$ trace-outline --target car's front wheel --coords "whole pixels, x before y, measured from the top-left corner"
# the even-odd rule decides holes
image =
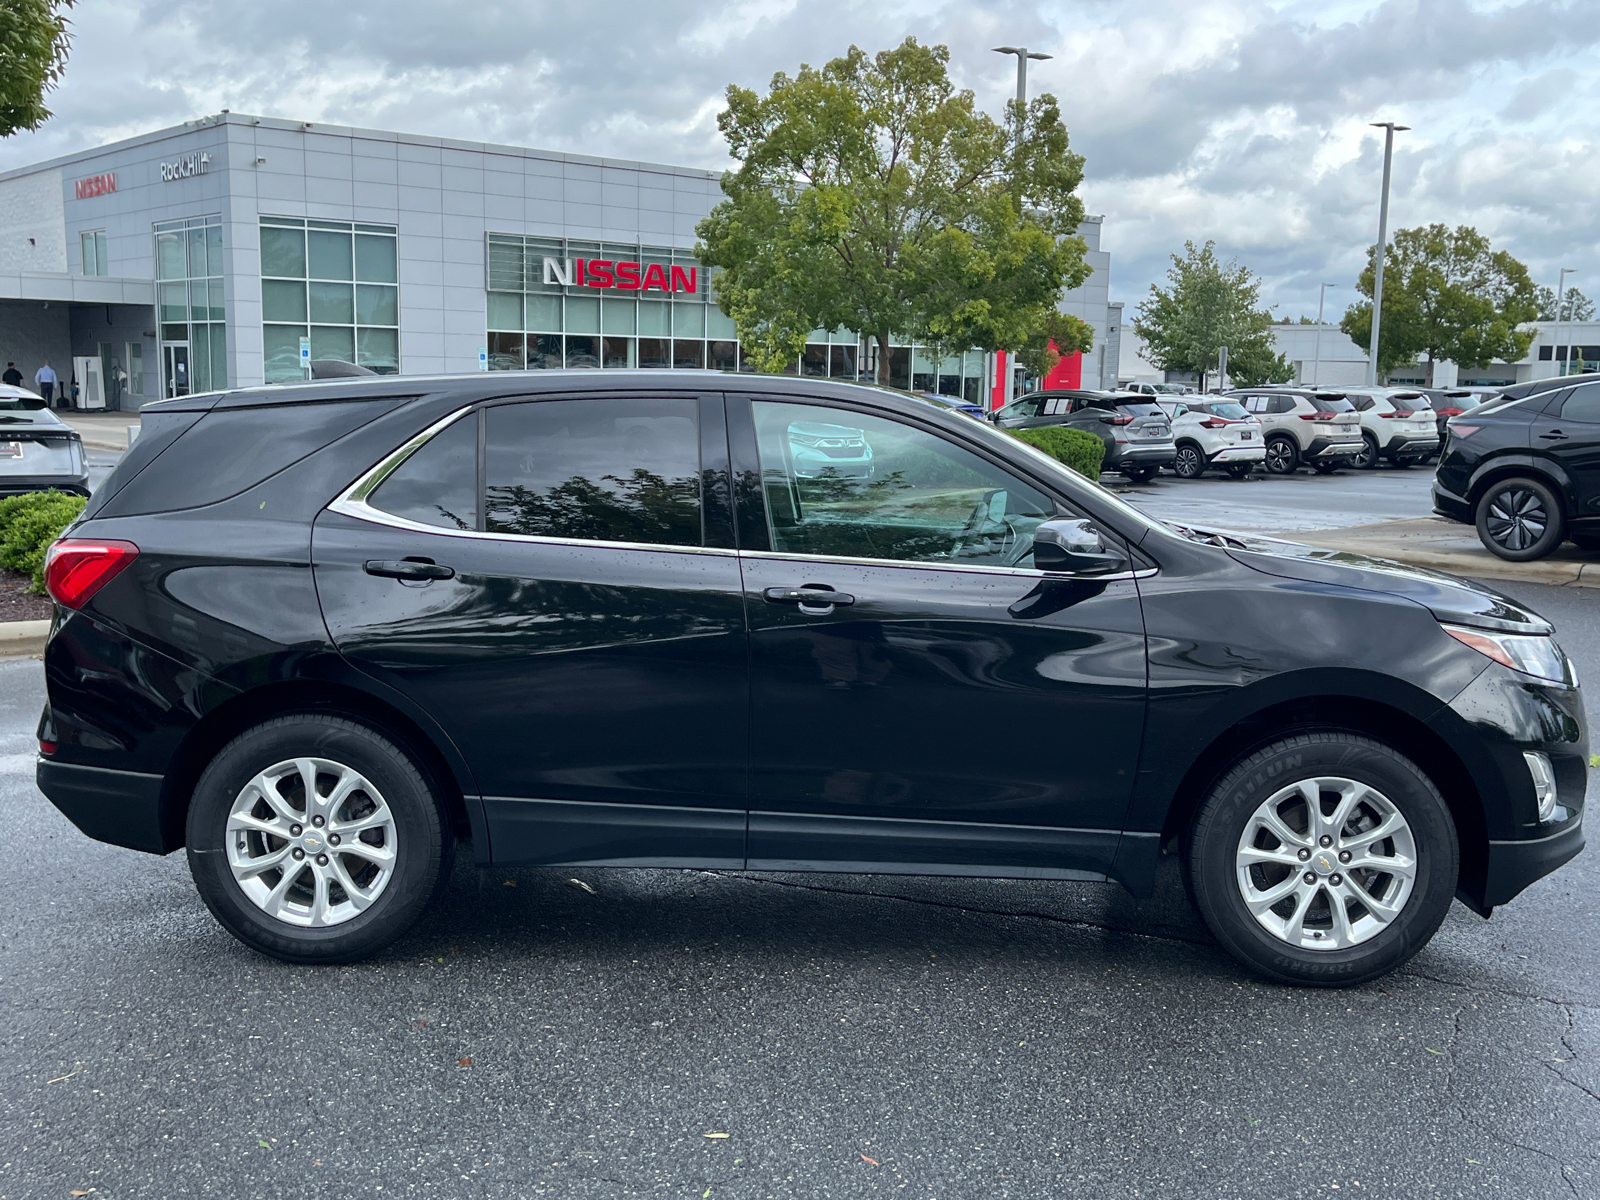
[[[1481,542],[1493,554],[1510,561],[1529,561],[1544,557],[1555,550],[1564,538],[1564,515],[1560,499],[1552,489],[1540,481],[1529,478],[1511,478],[1494,483],[1480,498],[1476,508],[1476,526]]]
[[[1180,478],[1193,479],[1203,475],[1208,465],[1208,458],[1197,444],[1185,442],[1177,447],[1174,463],[1174,471]]]
[[[1286,475],[1294,472],[1299,466],[1299,450],[1292,438],[1280,436],[1269,440],[1266,445],[1265,466],[1271,474]]]
[[[1208,928],[1234,957],[1267,977],[1287,983],[1327,986],[1353,985],[1398,968],[1426,944],[1442,922],[1455,893],[1459,863],[1458,837],[1449,810],[1434,784],[1410,759],[1391,747],[1357,734],[1329,730],[1288,736],[1238,761],[1216,784],[1195,818],[1185,860],[1191,892]]]
[[[433,789],[406,752],[377,731],[342,717],[298,713],[271,720],[236,737],[217,754],[196,785],[187,820],[188,861],[199,893],[217,920],[248,946],[283,960],[304,963],[348,962],[369,956],[406,932],[429,906],[447,877],[452,848],[448,827]]]

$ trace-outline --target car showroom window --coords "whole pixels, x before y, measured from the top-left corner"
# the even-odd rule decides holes
[[[1560,420],[1593,423],[1600,424],[1600,384],[1587,384],[1574,389],[1562,404],[1560,411]]]
[[[521,535],[684,546],[701,545],[700,467],[696,399],[687,397],[577,399],[513,403],[487,409],[484,472],[486,530]]]
[[[758,401],[753,405],[772,548],[781,553],[905,561],[1031,566],[1033,529],[1054,514],[1054,503],[1042,492],[966,450],[928,432],[876,416],[820,406]]]
[[[418,522],[450,529],[471,530],[478,529],[477,480],[477,413],[462,416],[405,459],[372,493],[367,504],[384,512]]]

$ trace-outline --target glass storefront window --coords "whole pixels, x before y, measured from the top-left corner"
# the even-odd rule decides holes
[[[159,334],[161,342],[162,396],[169,397],[227,388],[223,239],[220,215],[161,222],[154,226]]]
[[[394,226],[297,218],[261,217],[261,241],[263,326],[267,382],[293,381],[303,377],[297,351],[300,337],[310,337],[312,358],[354,362],[382,374],[395,374],[400,368],[397,250],[397,230]],[[522,366],[520,312],[516,321],[518,367]],[[503,350],[492,361],[506,360]]]

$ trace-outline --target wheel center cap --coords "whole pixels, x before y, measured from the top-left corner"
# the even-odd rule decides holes
[[[1314,870],[1323,875],[1330,875],[1336,871],[1338,867],[1337,855],[1331,850],[1320,850],[1314,854],[1311,863]]]
[[[326,842],[325,835],[320,831],[307,830],[301,837],[301,844],[308,853],[321,853],[325,847]]]

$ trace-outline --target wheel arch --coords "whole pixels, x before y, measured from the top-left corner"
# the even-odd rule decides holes
[[[1491,459],[1477,468],[1469,480],[1465,498],[1474,511],[1487,490],[1496,484],[1509,478],[1528,477],[1551,487],[1561,499],[1565,511],[1563,515],[1569,522],[1574,518],[1576,505],[1571,479],[1559,465],[1528,455],[1519,454]]]
[[[1217,734],[1194,759],[1175,790],[1161,829],[1160,844],[1169,848],[1186,837],[1199,808],[1223,774],[1238,760],[1289,734],[1313,731],[1340,731],[1369,737],[1404,753],[1433,781],[1450,810],[1460,845],[1459,895],[1471,906],[1482,898],[1487,870],[1488,828],[1482,796],[1466,763],[1443,737],[1412,712],[1381,702],[1349,695],[1321,695],[1284,700],[1251,712]]]
[[[204,714],[186,734],[173,757],[173,766],[163,779],[160,800],[160,820],[164,842],[173,849],[184,846],[187,815],[195,785],[211,760],[231,739],[265,720],[297,713],[336,715],[362,723],[402,745],[444,801],[452,833],[472,840],[479,859],[487,858],[487,837],[475,796],[469,801],[458,771],[434,738],[400,708],[354,686],[328,681],[292,680],[270,683],[235,695]]]

